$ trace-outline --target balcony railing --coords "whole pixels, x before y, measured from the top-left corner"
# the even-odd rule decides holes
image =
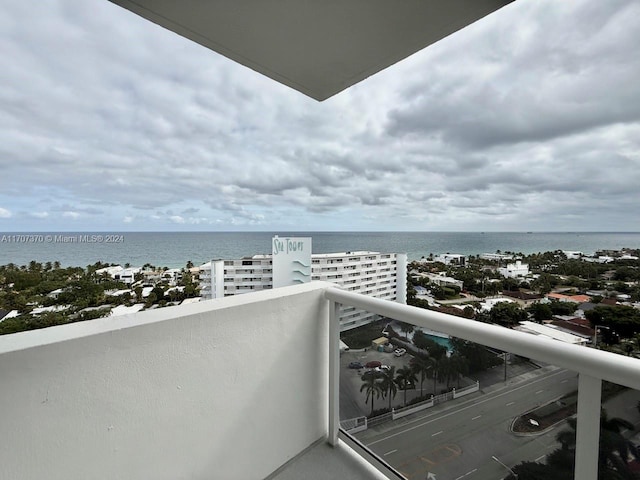
[[[399,473],[339,429],[339,314],[341,304],[531,358],[538,358],[579,373],[579,388],[575,480],[596,480],[597,472],[601,381],[606,380],[640,390],[640,361],[584,347],[568,345],[508,329],[355,294],[326,283],[313,283],[118,317],[95,320],[0,337],[0,423],[5,440],[0,448],[0,478],[23,479],[155,479],[192,478],[259,479],[318,478],[401,478]],[[314,457],[315,446],[326,440],[336,447],[331,454],[324,448]]]
[[[338,346],[339,334],[337,327],[340,306],[351,306],[420,327],[436,331],[529,358],[542,359],[546,362],[575,371],[579,374],[578,386],[577,419],[574,480],[598,480],[598,468],[602,380],[640,390],[640,360],[586,347],[566,344],[553,340],[497,326],[365,296],[335,288],[328,288],[324,295],[330,302],[330,409],[329,442],[337,442],[339,437],[346,438],[345,433],[340,431],[338,407],[339,389],[339,355]],[[372,456],[365,448],[356,446],[364,456]],[[398,475],[392,471],[389,475]]]

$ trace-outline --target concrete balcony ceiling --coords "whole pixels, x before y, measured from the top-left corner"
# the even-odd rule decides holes
[[[200,0],[110,0],[115,3],[149,20],[317,100],[322,101],[401,60],[498,9],[512,0],[287,0],[221,0],[208,2]]]

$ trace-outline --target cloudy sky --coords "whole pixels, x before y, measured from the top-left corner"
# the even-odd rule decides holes
[[[40,0],[36,9],[31,2],[0,0],[0,231],[226,231],[235,230],[584,231],[640,231],[640,2],[633,0],[592,1],[520,0],[321,104],[103,0]]]

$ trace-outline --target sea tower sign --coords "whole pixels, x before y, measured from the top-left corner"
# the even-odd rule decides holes
[[[273,288],[310,282],[311,278],[311,263],[312,241],[312,237],[283,237],[273,236],[272,244]]]

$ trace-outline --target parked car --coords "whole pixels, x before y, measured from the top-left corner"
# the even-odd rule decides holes
[[[364,378],[371,376],[379,377],[381,374],[381,372],[378,368],[374,369],[367,370],[363,373],[362,377],[366,377]]]
[[[363,365],[359,362],[355,361],[349,363],[348,368],[353,369],[362,369],[363,367]]]
[[[406,354],[407,350],[403,348],[399,348],[394,351],[394,355],[397,357],[400,357]]]
[[[381,365],[383,364],[379,361],[370,361],[365,364],[366,369],[367,368],[375,368],[383,366]]]

